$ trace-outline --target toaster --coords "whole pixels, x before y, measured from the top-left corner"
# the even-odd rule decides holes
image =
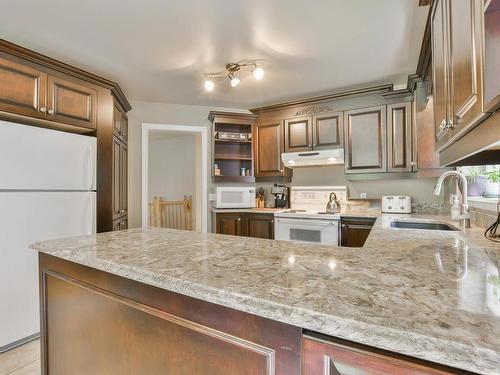
[[[404,213],[408,214],[411,213],[411,196],[382,196],[382,213]]]

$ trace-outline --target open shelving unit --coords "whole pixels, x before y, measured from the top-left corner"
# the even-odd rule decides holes
[[[214,182],[231,182],[250,183],[255,182],[253,163],[253,125],[257,116],[250,114],[246,114],[227,112],[211,111],[208,118],[212,123],[212,153],[213,157],[212,170],[212,177]],[[225,133],[248,134],[250,139],[218,139],[218,133]],[[242,167],[248,171],[248,175],[242,176],[240,172]],[[216,164],[220,170],[220,175],[215,175],[215,168]]]

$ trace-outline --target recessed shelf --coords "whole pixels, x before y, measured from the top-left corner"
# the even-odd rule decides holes
[[[252,159],[252,157],[245,157],[233,155],[215,155],[214,158],[216,160],[247,160],[251,161]]]
[[[213,140],[217,143],[245,143],[250,144],[253,142],[250,140],[246,140],[228,139],[215,139]]]
[[[226,176],[222,175],[224,176],[213,176],[213,181],[214,183],[225,182],[230,182],[249,183],[254,183],[255,181],[255,177],[253,176]]]

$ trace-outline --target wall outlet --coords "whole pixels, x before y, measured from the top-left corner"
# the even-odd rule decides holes
[[[360,198],[362,199],[366,199],[367,198],[367,194],[365,193],[360,193]]]
[[[214,202],[216,199],[216,194],[212,193],[210,193],[209,196],[209,200],[210,202]]]

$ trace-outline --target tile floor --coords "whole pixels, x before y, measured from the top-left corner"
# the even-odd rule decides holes
[[[1,354],[0,355],[0,375],[41,375],[40,354],[40,346],[39,339],[38,339]]]

